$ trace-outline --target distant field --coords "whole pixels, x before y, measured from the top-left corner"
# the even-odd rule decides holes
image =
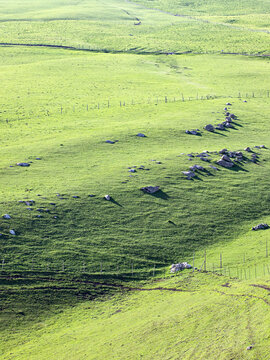
[[[106,0],[101,3],[95,0],[81,2],[75,6],[73,2],[63,1],[45,3],[41,1],[35,3],[34,7],[11,1],[0,14],[0,43],[19,43],[64,45],[104,52],[122,52],[145,53],[173,52],[218,53],[224,52],[252,54],[256,53],[269,54],[269,34],[261,32],[252,32],[239,28],[233,28],[219,24],[214,24],[186,17],[181,17],[147,8],[141,5],[120,0]],[[162,9],[169,10],[166,5],[161,4]],[[248,14],[253,14],[251,7]],[[149,5],[147,1],[143,5]]]

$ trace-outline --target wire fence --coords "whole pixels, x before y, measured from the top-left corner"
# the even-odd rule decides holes
[[[111,99],[101,100],[97,102],[89,102],[62,104],[57,104],[53,103],[44,105],[37,105],[37,107],[27,111],[19,105],[15,105],[10,109],[5,109],[6,117],[13,113],[16,108],[16,117],[25,120],[25,116],[48,116],[46,117],[54,116],[81,113],[87,114],[88,112],[93,111],[121,108],[126,108],[134,106],[141,106],[152,105],[157,106],[162,104],[183,103],[193,101],[199,101],[221,99],[245,99],[245,100],[253,98],[270,98],[270,90],[262,90],[260,91],[254,91],[244,92],[238,91],[237,93],[224,95],[210,94],[204,94],[204,95],[197,93],[191,96],[180,92],[174,96],[151,96],[138,99]],[[9,123],[11,119],[5,118],[5,114],[0,121]]]
[[[101,262],[97,265],[86,262],[67,260],[63,261],[49,261],[42,264],[33,260],[27,263],[22,264],[13,262],[11,258],[8,260],[3,258],[1,262],[0,275],[5,276],[12,276],[16,275],[23,276],[49,277],[51,279],[65,276],[80,277],[88,276],[98,278],[122,278],[133,280],[147,279],[153,277],[164,277],[181,275],[187,271],[192,272],[195,277],[198,272],[211,272],[218,275],[245,280],[253,279],[270,276],[270,262],[268,240],[266,240],[264,245],[257,249],[256,254],[249,252],[241,252],[241,250],[236,254],[229,254],[228,250],[219,252],[209,253],[206,249],[202,252],[194,253],[192,258],[189,258],[188,262],[192,267],[187,270],[171,273],[169,264],[161,263],[154,263],[146,265],[139,265],[127,258],[124,264],[118,265],[111,263]]]

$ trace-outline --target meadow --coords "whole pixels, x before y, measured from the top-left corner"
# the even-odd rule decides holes
[[[9,359],[67,359],[176,359],[180,358],[217,359],[267,359],[270,344],[267,293],[269,289],[269,230],[253,232],[251,228],[260,223],[270,223],[269,202],[270,149],[269,132],[269,34],[260,14],[268,23],[267,2],[247,2],[245,7],[229,2],[184,3],[171,1],[140,1],[132,2],[117,0],[73,2],[68,0],[24,2],[13,0],[0,3],[0,76],[1,86],[0,109],[0,193],[1,215],[10,214],[10,219],[0,218],[0,255],[2,358]],[[223,148],[244,153],[244,159],[230,170],[216,164]],[[225,120],[225,106],[237,116],[232,127],[222,131],[208,132],[203,127],[208,124],[215,125]],[[187,261],[198,269],[171,278],[169,267],[172,263]],[[188,181],[183,173],[196,163],[206,168]],[[160,191],[153,195],[143,193],[140,188],[160,185]],[[207,150],[211,160],[207,163],[195,156]],[[185,131],[199,128],[200,136],[189,135]],[[28,162],[28,167],[15,166],[19,162]],[[252,162],[252,153],[258,155],[257,162]],[[241,24],[227,21],[241,18]],[[245,349],[254,343],[254,348],[250,352]],[[104,199],[106,194],[111,195],[111,202]],[[244,151],[249,145],[253,153]]]

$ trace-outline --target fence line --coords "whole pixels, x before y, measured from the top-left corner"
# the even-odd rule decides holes
[[[163,103],[165,104],[178,103],[193,101],[198,101],[220,99],[239,99],[243,98],[247,99],[254,98],[270,98],[270,90],[266,90],[255,93],[254,91],[248,92],[239,92],[233,95],[217,95],[213,94],[201,95],[197,94],[193,96],[186,96],[182,93],[175,96],[167,96],[167,95],[156,97],[150,97],[146,100],[147,99],[136,100],[132,99],[126,100],[121,99],[117,100],[112,100],[108,99],[95,103],[90,104],[86,103],[78,105],[71,104],[68,106],[64,107],[63,104],[54,104],[49,110],[47,107],[43,106],[37,109],[35,113],[32,110],[28,112],[28,115],[36,116],[38,112],[48,117],[57,115],[55,114],[64,115],[70,113],[76,113],[84,111],[85,113],[96,110],[96,111],[119,107],[120,108],[125,108],[130,106],[143,105],[153,105],[157,106]],[[23,112],[19,113],[17,111],[16,116],[18,117],[27,115]],[[9,122],[9,119],[3,120],[4,121]]]

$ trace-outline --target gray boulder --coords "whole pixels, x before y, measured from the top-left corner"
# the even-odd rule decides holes
[[[217,164],[223,167],[228,168],[232,168],[235,164],[233,162],[229,161],[226,161],[221,159],[217,161]]]
[[[197,175],[192,171],[183,171],[182,173],[186,176],[188,180],[190,180]]]
[[[205,126],[204,129],[210,132],[214,132],[214,130],[215,130],[213,125],[209,124]]]
[[[30,163],[20,162],[15,164],[18,166],[25,167],[29,167],[30,165]]]
[[[11,219],[11,216],[8,214],[6,214],[2,216],[4,217],[2,218],[7,219]]]
[[[159,186],[146,186],[148,187],[144,187],[140,189],[146,193],[148,193],[152,194],[157,192],[161,189],[160,188]]]
[[[262,230],[269,229],[269,225],[267,224],[262,223],[260,224],[253,227],[252,226],[252,230],[256,231],[258,230]]]
[[[16,235],[16,234],[15,230],[12,229],[8,232],[12,235]]]
[[[225,128],[223,124],[217,124],[216,129],[217,130],[225,130]]]
[[[107,140],[106,139],[106,143],[113,144],[115,144],[115,141]]]
[[[228,161],[226,162],[231,162],[231,160],[229,156],[225,155],[224,154],[221,158],[221,160]]]
[[[205,169],[203,166],[199,165],[194,165],[189,168],[192,172],[199,170],[200,171],[204,171]]]
[[[251,152],[252,152],[252,151],[250,147],[246,147],[244,150],[244,151]]]
[[[146,135],[142,133],[139,133],[135,136],[142,137],[146,137]]]
[[[229,151],[225,148],[220,151],[219,150],[219,154],[225,154]]]
[[[110,195],[106,195],[104,196],[105,200],[110,201],[111,199]]]
[[[170,272],[173,273],[184,270],[185,269],[191,269],[192,267],[191,265],[186,262],[181,262],[183,263],[172,264],[170,267]]]

